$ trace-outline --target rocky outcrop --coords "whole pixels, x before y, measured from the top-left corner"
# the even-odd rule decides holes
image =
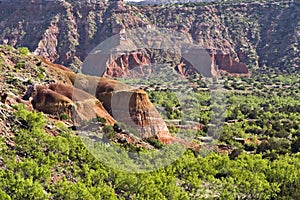
[[[72,111],[73,104],[72,100],[63,95],[60,94],[52,90],[51,90],[45,86],[41,85],[35,85],[34,88],[32,96],[33,97],[32,102],[33,108],[48,114],[54,114],[59,116],[61,112],[62,113],[65,113],[70,116]]]
[[[105,119],[107,124],[114,125],[115,121],[112,117],[105,109],[100,101],[93,96],[83,91],[73,87],[61,84],[49,84],[49,89],[64,96],[65,96],[73,101],[73,116],[72,116],[75,122],[87,121],[92,119],[96,117],[104,118]]]
[[[155,137],[159,135],[159,138],[171,138],[171,136],[165,123],[159,113],[150,101],[146,92],[142,90],[133,88],[129,86],[118,81],[102,77],[102,78],[92,76],[78,75],[76,80],[74,84],[76,88],[84,91],[95,96],[103,105],[108,112],[116,121],[126,125],[126,126],[132,130],[137,137],[144,139],[151,137]],[[165,143],[171,142],[171,139],[166,140],[162,139]]]
[[[59,83],[50,84],[46,87],[41,85],[37,87],[39,94],[34,96],[34,100],[35,108],[46,113],[56,114],[60,112],[66,113],[79,123],[82,121],[92,119],[96,117],[100,117],[105,118],[108,124],[114,124],[115,121],[125,124],[141,139],[145,139],[151,137],[157,137],[165,144],[172,142],[173,140],[164,121],[156,109],[150,101],[146,92],[142,90],[135,89],[118,81],[106,78],[101,78],[93,76],[88,76],[80,74],[77,75],[59,65],[49,65],[50,69],[54,71],[58,77],[60,76],[70,80],[73,86]],[[57,105],[59,105],[59,111],[58,109]]]
[[[160,138],[167,137],[171,137],[167,127],[164,121],[156,109],[150,101],[146,92],[142,90],[138,89],[134,89],[124,84],[117,81],[104,78],[100,78],[97,85],[96,90],[96,97],[101,101],[106,109],[117,121],[125,124],[137,132],[135,133],[141,138],[147,138],[154,137],[160,135]],[[169,143],[167,141],[163,143]]]
[[[166,51],[160,50],[170,57],[177,57],[180,62],[175,64],[175,70],[181,75],[185,77],[195,73],[199,73],[206,77],[218,77],[218,71],[224,71],[231,74],[237,74],[248,75],[249,71],[245,63],[241,62],[237,60],[233,59],[229,53],[224,53],[220,52],[216,53],[209,53],[210,49],[193,49],[186,53],[179,55],[170,55],[170,53]],[[160,55],[151,54],[153,55],[149,58],[145,53],[136,51],[134,52],[128,53],[118,56],[110,56],[110,62],[108,62],[106,70],[103,76],[110,77],[140,77],[146,74],[150,74],[149,68],[145,68],[144,66],[154,64],[158,60]],[[145,49],[145,52],[152,52],[148,49]],[[167,62],[166,60],[163,62]]]
[[[107,66],[106,72],[105,72],[104,76],[109,77],[126,77],[135,76],[134,72],[130,70],[135,68],[135,72],[140,74],[143,75],[149,72],[144,72],[143,67],[143,66],[148,65],[149,65],[151,61],[150,60],[143,52],[132,52],[134,53],[130,53],[124,54],[118,57],[112,56]]]
[[[247,68],[246,64],[237,61],[233,59],[230,55],[231,54],[223,54],[219,53],[215,55],[213,53],[212,55],[212,59],[216,64],[217,65],[219,70],[223,70],[229,73],[236,74],[248,74],[249,72],[248,68]]]
[[[60,56],[58,55],[56,47],[58,46],[58,41],[57,36],[59,33],[59,31],[57,25],[53,24],[52,23],[48,29],[47,28],[43,36],[42,40],[39,41],[38,46],[35,51],[34,54],[38,55],[43,58],[47,58],[49,61],[53,62],[59,58]]]
[[[116,122],[107,112],[102,105],[102,103],[93,96],[81,90],[66,85],[55,83],[53,83],[48,86],[39,85],[35,85],[33,90],[30,89],[32,93],[31,95],[33,99],[32,100],[33,108],[48,114],[52,114],[60,116],[63,113],[70,117],[74,122],[75,124],[79,124],[84,121],[88,121],[94,119],[98,117],[106,119],[106,123],[112,125]]]
[[[125,124],[131,128],[136,131],[137,136],[141,138],[146,138],[153,137],[159,135],[163,137],[169,134],[168,129],[165,123],[156,109],[152,104],[149,99],[145,91],[137,89],[135,90],[129,90],[125,91],[119,90],[115,90],[110,92],[102,93],[97,93],[97,98],[106,103],[104,103],[105,106],[112,115],[117,121]]]

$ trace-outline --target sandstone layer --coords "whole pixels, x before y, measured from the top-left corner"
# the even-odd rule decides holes
[[[252,68],[264,66],[275,67],[284,70],[299,70],[299,47],[298,43],[300,20],[300,3],[295,1],[273,2],[258,3],[260,2],[229,4],[212,3],[208,5],[195,4],[194,6],[177,6],[173,5],[155,6],[134,6],[115,1],[108,2],[98,1],[73,1],[69,3],[65,1],[35,1],[25,0],[16,2],[7,0],[1,1],[0,12],[0,43],[15,46],[27,46],[32,52],[51,61],[65,65],[72,69],[78,69],[91,50],[102,42],[116,34],[124,34],[128,30],[140,27],[161,27],[184,33],[190,37],[202,47],[206,49],[221,51],[223,55],[228,55],[238,62],[243,63]],[[245,72],[244,66],[233,62],[232,66],[219,66],[224,69],[234,73]],[[107,73],[111,76],[125,73],[117,68],[113,67]],[[121,67],[126,66],[129,59],[123,57],[122,61],[117,59],[114,61]],[[134,63],[144,62],[142,58],[135,59]],[[218,59],[228,59],[224,57]],[[222,63],[225,61],[216,61]]]
[[[97,117],[106,118],[106,123],[112,125],[116,122],[124,124],[139,138],[144,139],[155,137],[165,144],[173,142],[173,140],[164,121],[156,109],[150,101],[146,92],[142,90],[135,89],[118,81],[105,78],[101,78],[93,76],[88,76],[80,74],[77,75],[58,65],[49,65],[47,71],[54,71],[58,77],[64,77],[69,84],[51,83],[46,86],[40,85],[35,86],[24,95],[24,100],[32,96],[33,107],[38,110],[47,113],[61,115],[59,114],[64,113],[74,120],[75,124],[80,124],[85,121],[91,120]]]

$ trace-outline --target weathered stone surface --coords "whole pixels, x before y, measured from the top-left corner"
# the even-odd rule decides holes
[[[235,60],[228,54],[223,54],[219,53],[215,55],[212,55],[212,58],[214,61],[218,66],[220,70],[224,70],[229,73],[240,74],[248,74],[249,72],[247,67],[246,64],[242,63]]]
[[[67,97],[52,90],[42,85],[35,85],[34,87],[32,103],[33,104],[33,108],[48,114],[55,114],[59,115],[61,113],[66,113],[69,115],[71,115],[72,108],[73,104],[72,100]]]
[[[49,84],[49,89],[65,96],[72,100],[74,104],[73,111],[75,113],[72,113],[73,117],[75,121],[85,121],[90,120],[96,117],[101,117],[106,119],[106,123],[112,125],[116,122],[115,121],[112,117],[105,109],[100,101],[93,96],[83,91],[73,87],[65,85],[59,84]]]
[[[147,138],[159,135],[170,136],[168,129],[165,123],[160,115],[156,109],[150,101],[146,92],[142,90],[138,89],[134,89],[124,84],[117,81],[112,80],[105,78],[100,78],[98,82],[96,93],[96,97],[101,101],[108,112],[113,116],[116,121],[121,122],[132,128],[137,131],[138,136],[141,138]]]
[[[119,77],[130,76],[134,75],[131,71],[129,71],[136,67],[135,71],[138,67],[138,72],[140,75],[144,75],[143,66],[148,65],[150,64],[150,60],[144,53],[140,52],[134,52],[132,53],[124,54],[116,58],[113,57],[111,58],[105,73],[104,76],[111,77]]]
[[[75,124],[80,124],[80,122],[85,121],[91,120],[97,117],[105,118],[107,124],[114,125],[115,121],[105,109],[102,105],[102,103],[93,96],[81,90],[76,89],[71,86],[63,85],[64,84],[53,83],[48,86],[38,85],[34,86],[33,97],[32,103],[34,108],[45,113],[59,115],[63,113],[67,114],[71,118],[72,118]]]
[[[177,55],[177,57],[181,57],[180,59],[180,63],[175,66],[175,70],[181,75],[185,77],[194,73],[199,73],[206,77],[217,77],[220,71],[225,71],[231,74],[249,74],[247,66],[243,63],[233,59],[230,54],[226,54],[221,52],[217,53],[209,53],[209,48],[208,50],[202,49],[194,49],[185,54]],[[144,66],[154,63],[152,63],[154,59],[150,58],[142,52],[133,52],[125,54],[118,56],[111,56],[110,61],[107,66],[104,76],[109,77],[140,77],[150,73]]]
[[[120,90],[116,90],[109,92],[101,93],[97,93],[97,97],[100,101],[104,102],[104,105],[106,108],[118,122],[122,122],[133,129],[137,131],[138,136],[141,138],[146,138],[153,137],[157,135],[169,135],[168,129],[165,123],[156,109],[150,101],[145,91],[136,89],[138,90],[128,90],[124,91]]]

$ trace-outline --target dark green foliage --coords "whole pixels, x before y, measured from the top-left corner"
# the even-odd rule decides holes
[[[97,117],[98,122],[100,122],[102,124],[106,124],[106,119],[101,117]]]
[[[116,132],[115,132],[113,127],[108,125],[105,125],[102,130],[103,130],[104,133],[107,138],[111,140],[115,138],[116,136]]]
[[[65,114],[64,114],[60,114],[60,120],[67,120],[71,118],[67,115]]]
[[[25,67],[25,62],[19,62],[17,63],[15,68],[20,69],[26,68]]]
[[[233,151],[229,156],[230,159],[234,159],[238,157],[243,151],[243,150],[239,148],[240,149],[234,149]]]
[[[300,137],[296,139],[295,140],[292,144],[291,146],[292,150],[293,153],[297,153],[300,152]]]
[[[148,139],[147,142],[149,142],[153,147],[154,145],[154,147],[159,149],[163,147],[163,145],[159,140],[152,138]]]
[[[157,105],[161,106],[161,113],[168,119],[179,119],[181,118],[180,103],[177,96],[175,92],[171,92],[167,91],[168,92],[156,91],[152,91],[154,92],[149,92],[149,97],[150,101]]]

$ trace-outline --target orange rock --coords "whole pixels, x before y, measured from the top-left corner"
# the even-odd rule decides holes
[[[142,52],[132,52],[134,53],[125,54],[121,55],[118,57],[111,56],[108,66],[104,75],[104,76],[109,77],[120,77],[128,75],[129,75],[131,69],[138,67],[139,71],[139,73],[143,75],[144,74],[142,66],[149,65],[150,63],[150,59]]]
[[[65,85],[57,83],[48,85],[49,87],[38,85],[35,86],[32,103],[34,108],[40,111],[50,114],[55,114],[59,115],[63,113],[67,114],[71,118],[78,124],[82,121],[86,121],[91,120],[97,117],[101,117],[106,119],[106,123],[112,125],[116,122],[109,113],[105,109],[100,101],[93,96],[81,90]]]
[[[248,68],[247,67],[245,63],[239,62],[235,60],[228,54],[217,53],[216,55],[212,55],[212,58],[214,62],[218,65],[219,69],[220,70],[224,70],[229,73],[238,74],[248,74],[249,72]]]
[[[35,88],[32,102],[34,109],[50,114],[55,114],[66,113],[70,115],[72,108],[73,104],[72,100],[65,96],[49,89],[45,86],[40,85],[36,85]]]
[[[54,83],[49,85],[49,89],[50,89],[69,98],[70,99],[75,103],[75,110],[77,115],[80,116],[80,120],[88,120],[92,119],[96,115],[97,117],[101,117],[106,119],[106,123],[112,125],[116,122],[115,121],[112,117],[105,109],[100,101],[93,96],[87,93],[82,90],[69,86],[61,84]]]

